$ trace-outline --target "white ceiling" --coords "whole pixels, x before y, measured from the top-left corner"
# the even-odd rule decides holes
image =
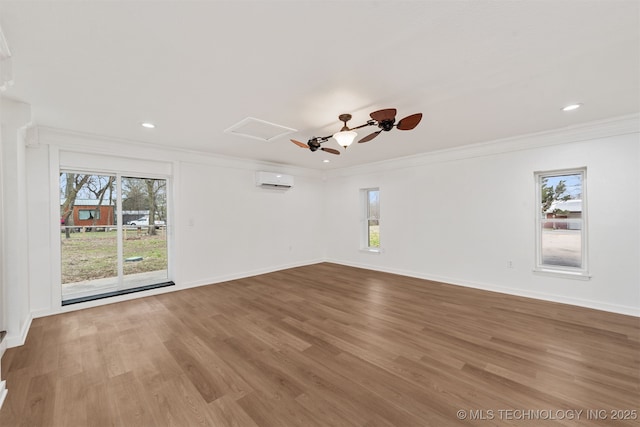
[[[521,1],[161,1],[19,1],[0,1],[0,23],[12,53],[14,84],[3,95],[31,104],[35,124],[206,152],[314,168],[337,168],[573,125],[640,112],[640,1],[537,0]],[[416,130],[385,132],[367,144],[355,144],[340,156],[300,149],[287,140],[332,134],[340,129],[339,113],[353,113],[352,126],[364,123],[372,110],[397,107],[399,118],[421,111],[425,116]],[[299,130],[294,134],[267,142],[225,133],[225,129],[250,116]],[[562,105],[581,102],[584,108],[568,113],[560,111]],[[141,128],[143,120],[157,124],[156,130]],[[377,129],[360,129],[361,137]],[[324,146],[339,148],[333,139]]]

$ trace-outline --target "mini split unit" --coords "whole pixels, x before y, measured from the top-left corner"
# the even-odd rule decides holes
[[[293,187],[293,176],[280,173],[258,171],[256,174],[256,185],[261,187],[272,188],[280,188],[287,189]]]

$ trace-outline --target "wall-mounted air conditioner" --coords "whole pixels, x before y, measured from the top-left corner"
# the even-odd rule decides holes
[[[262,171],[258,171],[256,174],[256,185],[263,187],[280,188],[284,188],[284,189],[293,187],[293,176],[280,173],[266,172]]]

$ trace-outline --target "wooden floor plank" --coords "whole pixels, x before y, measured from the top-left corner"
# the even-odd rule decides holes
[[[338,265],[324,263],[47,317],[34,319],[25,345],[7,350],[1,363],[9,392],[0,414],[0,426],[233,426],[238,427],[275,426],[516,426],[640,426],[640,318],[484,291]],[[499,410],[583,410],[581,418],[541,420],[500,417]],[[611,420],[611,410],[636,411],[635,419]],[[607,419],[586,418],[589,410],[605,411]],[[492,420],[478,417],[494,410]],[[465,410],[466,419],[459,418],[458,410]]]
[[[87,407],[84,401],[88,393],[87,378],[81,374],[65,377],[58,379],[55,392],[57,402],[54,408],[53,420],[56,420],[56,425],[70,427],[88,424]]]
[[[25,411],[24,417],[20,420],[27,425],[40,426],[54,426],[59,422],[54,417],[56,410],[56,404],[59,404],[59,398],[56,394],[56,379],[55,374],[44,374],[35,376],[30,379],[26,402],[24,407]]]
[[[232,397],[224,396],[209,404],[209,413],[214,426],[221,427],[260,427],[255,422]]]

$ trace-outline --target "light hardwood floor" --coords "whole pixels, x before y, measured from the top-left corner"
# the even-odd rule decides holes
[[[632,418],[640,403],[640,322],[637,318],[325,263],[33,320],[26,345],[8,350],[1,363],[10,393],[0,414],[1,426],[387,426],[553,426],[557,425],[614,426],[639,425],[638,420],[613,420],[615,414]],[[460,409],[467,418],[459,420]]]

